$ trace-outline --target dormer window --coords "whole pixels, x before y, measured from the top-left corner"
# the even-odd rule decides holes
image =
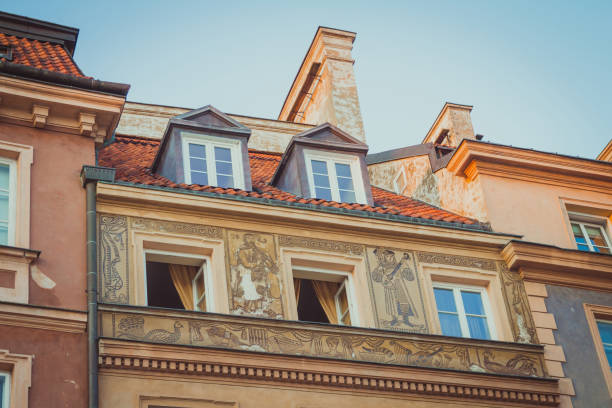
[[[185,183],[190,184],[209,185],[227,188],[237,188],[244,189],[244,182],[242,176],[242,164],[240,158],[239,142],[230,139],[186,132],[182,132],[185,174]]]
[[[331,201],[352,203],[365,201],[365,195],[362,189],[356,187],[363,183],[357,183],[357,178],[360,182],[359,164],[357,158],[351,159],[351,157],[341,157],[347,155],[325,155],[306,150],[305,154],[307,165],[309,181],[314,197]]]

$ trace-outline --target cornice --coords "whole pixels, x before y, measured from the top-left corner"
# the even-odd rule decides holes
[[[524,279],[549,284],[555,284],[594,290],[612,291],[612,256],[604,254],[565,249],[540,244],[518,241],[511,241],[501,252],[510,269],[518,270]]]
[[[500,177],[515,178],[541,183],[568,185],[578,188],[585,188],[610,191],[612,180],[612,164],[599,161],[577,158],[542,152],[470,140],[463,140],[446,166],[448,170],[458,176],[465,176],[470,180],[474,179],[478,174],[488,174]]]
[[[39,307],[31,305],[24,305],[12,303],[0,302],[0,325],[4,325],[71,333],[84,333],[86,329],[87,319],[87,313],[79,311],[48,308]]]
[[[81,135],[94,138],[98,143],[111,136],[117,125],[122,111],[125,98],[108,94],[83,90],[26,80],[0,74],[0,120],[21,125],[43,128],[56,131]]]
[[[597,160],[608,161],[608,162],[612,161],[612,138],[599,154],[597,157]]]
[[[173,346],[100,338],[99,345],[99,365],[102,376],[106,370],[128,370],[140,373],[161,374],[166,378],[173,374],[205,378],[213,377],[237,381],[263,382],[305,387],[326,387],[351,390],[351,392],[388,393],[399,395],[423,395],[454,400],[485,400],[491,403],[503,403],[521,406],[558,406],[560,401],[557,379],[518,378],[483,374],[452,372],[442,370],[398,367],[375,364],[355,363],[330,360],[312,360],[298,357],[280,356],[273,357],[250,353],[211,349],[198,349],[182,346]]]
[[[114,184],[99,183],[97,191],[99,205],[105,204],[121,206],[128,206],[139,209],[148,208],[167,211],[182,211],[199,215],[205,214],[216,218],[243,218],[253,222],[253,214],[257,214],[257,221],[272,223],[286,224],[293,227],[297,224],[305,228],[312,227],[330,228],[356,232],[360,234],[374,234],[379,233],[387,235],[391,232],[394,237],[404,237],[438,244],[445,242],[469,246],[477,245],[481,248],[499,249],[516,236],[452,227],[447,227],[375,218],[374,215],[359,217],[346,214],[338,214],[289,206],[274,206],[250,201],[232,200],[225,198],[203,197],[196,194],[189,194]]]

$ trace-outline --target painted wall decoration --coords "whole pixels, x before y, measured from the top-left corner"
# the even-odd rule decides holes
[[[185,316],[174,312],[170,317],[159,314],[138,314],[127,311],[102,311],[101,335],[121,339],[138,340],[155,343],[174,344],[289,355],[320,357],[355,361],[370,362],[512,375],[544,377],[543,351],[535,346],[512,346],[491,342],[429,336],[415,336],[408,333],[391,332],[383,334],[365,329],[341,328],[323,328],[319,325],[306,325],[283,321],[274,322],[257,320],[246,320],[242,318],[229,316],[223,319],[203,314],[197,317]]]
[[[281,295],[281,285],[279,269],[277,264],[278,256],[273,235],[229,230],[226,243],[229,272],[228,280],[230,295],[230,312],[233,314],[261,316],[280,319],[284,317]]]
[[[98,258],[99,266],[99,297],[101,301],[105,302],[127,304],[129,300],[128,249],[127,218],[122,216],[110,215],[99,215],[99,225],[98,237],[99,243]]]
[[[279,246],[293,247],[322,250],[326,251],[343,253],[351,255],[361,255],[364,253],[364,249],[363,245],[343,242],[303,237],[284,235],[279,235]]]
[[[412,332],[427,333],[428,331],[425,313],[413,256],[411,252],[402,251],[379,247],[373,248],[367,247],[367,255],[370,289],[378,327],[388,329]]]
[[[130,217],[130,228],[137,230],[163,232],[201,236],[209,238],[222,239],[223,237],[223,231],[220,227],[196,224],[155,220],[137,217]]]
[[[511,320],[511,324],[515,341],[522,343],[530,343],[537,344],[538,342],[534,323],[530,311],[527,295],[524,288],[523,282],[518,273],[508,269],[505,263],[499,261],[498,265],[501,276],[506,306]]]
[[[471,257],[437,253],[425,252],[417,252],[417,256],[418,262],[423,263],[443,264],[448,265],[482,269],[492,271],[497,271],[496,263],[494,260]]]

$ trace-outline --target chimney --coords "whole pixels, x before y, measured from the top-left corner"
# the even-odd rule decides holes
[[[354,61],[351,54],[356,33],[325,27],[319,27],[308,51],[300,67],[278,117],[279,120],[318,125],[328,122],[338,127],[360,141],[366,142],[353,67]]]
[[[446,102],[427,134],[422,143],[430,143],[443,144],[452,147],[457,147],[463,139],[476,139],[473,128],[470,114],[473,106],[457,104]]]

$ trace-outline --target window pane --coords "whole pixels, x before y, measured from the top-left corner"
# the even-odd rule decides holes
[[[471,338],[482,339],[490,339],[489,331],[487,325],[486,318],[480,317],[471,316],[467,316],[467,320]]]
[[[591,241],[591,242],[594,246],[606,248],[607,246],[606,242],[603,236],[601,228],[597,227],[585,226],[586,231]]]
[[[0,189],[8,191],[9,187],[9,171],[10,167],[8,165],[4,164],[0,164]]]
[[[352,179],[348,178],[340,177],[338,177],[338,185],[339,189],[344,190],[354,190],[353,183]]]
[[[9,217],[9,199],[8,195],[0,193],[0,221],[8,221]]]
[[[600,336],[603,343],[608,343],[612,344],[612,323],[598,321],[597,324],[599,331]]]
[[[336,169],[336,173],[338,177],[342,177],[349,178],[353,177],[351,175],[350,166],[346,164],[336,163],[335,165]]]
[[[215,160],[220,161],[232,162],[231,155],[231,151],[229,148],[219,147],[215,146]]]
[[[230,162],[217,161],[216,164],[216,169],[218,176],[219,174],[226,175],[233,175],[232,168],[232,163]]]
[[[442,331],[442,335],[443,334],[447,336],[461,337],[462,335],[460,326],[458,316],[454,314],[444,313],[439,313],[439,318]]]
[[[434,292],[436,301],[437,309],[440,311],[452,312],[456,313],[457,311],[453,294],[453,290],[449,289],[434,288]]]
[[[340,201],[342,202],[351,203],[355,203],[356,201],[355,192],[351,191],[340,190]]]
[[[465,311],[468,314],[485,315],[481,297],[480,293],[474,292],[465,291],[461,291],[462,300],[464,305]]]
[[[318,187],[322,187],[329,188],[330,186],[329,182],[329,178],[327,175],[323,175],[313,174],[314,182],[315,186]]]
[[[327,167],[327,163],[322,161],[314,160],[311,161],[313,173],[324,174],[328,174]]]
[[[4,222],[0,222],[0,245],[7,245],[8,243],[8,223]]]
[[[219,187],[230,188],[234,187],[233,178],[233,176],[222,175],[218,174],[217,177],[217,184]]]
[[[194,184],[205,185],[209,185],[208,180],[208,178],[206,173],[198,172],[191,172],[191,182]]]
[[[4,391],[5,385],[7,381],[7,377],[1,374],[0,375],[0,408],[8,408],[3,405],[4,397]]]
[[[575,223],[572,223],[572,230],[574,234],[575,237],[583,237],[583,235],[581,229],[579,225]]]
[[[189,146],[189,156],[191,157],[206,158],[206,155],[205,146],[203,145],[194,144],[190,143]]]
[[[611,372],[612,370],[612,345],[604,345],[604,349],[608,362],[611,367]]]
[[[315,190],[315,194],[316,198],[327,200],[332,200],[331,189],[326,188],[322,188],[316,187]]]
[[[205,159],[195,158],[190,158],[190,169],[202,172],[206,172],[207,171],[206,166],[206,161]]]

